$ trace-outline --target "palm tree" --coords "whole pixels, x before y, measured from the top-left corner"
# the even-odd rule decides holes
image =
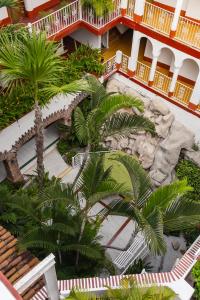
[[[121,281],[121,285],[119,289],[113,289],[109,287],[107,287],[107,291],[102,295],[101,294],[101,299],[107,300],[111,299],[120,300],[169,300],[175,300],[176,299],[176,295],[170,288],[166,287],[159,287],[155,286],[146,288],[138,286],[134,279],[127,279]],[[67,300],[93,300],[97,299],[97,295],[93,293],[89,293],[72,290],[69,296],[64,299]]]
[[[92,91],[90,102],[90,112],[85,116],[80,107],[77,107],[74,112],[74,119],[75,133],[80,143],[86,145],[85,155],[80,169],[73,184],[75,184],[84,167],[91,149],[98,145],[106,139],[106,137],[115,135],[122,136],[126,136],[132,132],[136,132],[143,130],[154,133],[155,127],[153,123],[143,116],[133,115],[127,113],[117,112],[123,108],[130,108],[134,107],[143,112],[143,104],[141,100],[124,94],[112,94],[108,93],[103,85],[93,76],[89,76],[88,79],[89,84]]]
[[[83,7],[87,7],[92,8],[95,12],[96,16],[100,17],[105,15],[112,11],[113,11],[114,7],[113,2],[112,0],[81,0],[82,2]]]
[[[41,99],[40,100],[41,95],[47,99],[49,99],[54,95],[61,93],[72,93],[80,91],[87,90],[87,85],[85,81],[72,82],[71,84],[61,86],[60,80],[63,70],[62,59],[56,54],[57,48],[55,43],[46,39],[45,33],[38,34],[34,33],[30,34],[26,32],[22,32],[19,36],[10,38],[10,35],[5,34],[1,34],[0,39],[0,57],[1,77],[2,81],[6,87],[6,92],[11,93],[16,89],[21,88],[22,93],[28,94],[33,97],[35,105],[35,121],[36,143],[37,165],[38,181],[41,189],[42,188],[44,175],[43,154],[44,149],[43,132],[43,122],[41,109],[40,105]]]
[[[68,270],[75,275],[81,275],[90,274],[86,272],[92,272],[95,276],[99,268],[105,267],[112,271],[111,263],[105,258],[105,249],[100,243],[100,237],[98,235],[100,223],[91,217],[88,217],[88,213],[92,206],[100,200],[114,195],[125,194],[126,190],[123,185],[116,182],[111,178],[111,168],[104,169],[104,160],[101,156],[95,157],[95,155],[87,165],[77,183],[76,190],[70,185],[62,187],[59,180],[52,180],[44,186],[42,191],[38,193],[37,188],[33,185],[29,188],[18,192],[9,202],[10,211],[14,211],[17,217],[17,223],[21,224],[20,238],[19,239],[21,246],[32,250],[37,249],[37,254],[46,255],[51,252],[55,253],[61,268],[65,267],[69,264]]]
[[[19,4],[18,0],[0,0],[0,8],[5,7],[3,6],[10,8],[17,8]]]
[[[153,191],[151,183],[147,173],[142,168],[136,159],[127,155],[118,155],[114,158],[125,167],[129,174],[132,186],[132,190],[126,199],[113,208],[112,214],[118,214],[133,219],[136,225],[136,228],[130,243],[132,242],[139,231],[143,233],[147,244],[152,252],[155,254],[163,254],[166,250],[166,246],[164,238],[164,231],[169,232],[185,230],[190,228],[194,228],[200,221],[200,204],[189,199],[182,199],[181,196],[191,190],[193,189],[187,185],[187,180],[177,181],[173,182],[172,184],[160,187],[157,190]]]

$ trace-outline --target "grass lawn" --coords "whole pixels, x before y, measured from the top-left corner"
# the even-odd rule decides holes
[[[120,163],[112,159],[119,153],[122,154],[124,153],[119,151],[112,153],[107,153],[105,156],[105,167],[109,167],[112,166],[112,177],[119,183],[123,183],[127,186],[125,187],[131,188],[131,183],[128,172],[127,171],[124,166]]]

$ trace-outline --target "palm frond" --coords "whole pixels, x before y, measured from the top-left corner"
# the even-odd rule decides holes
[[[178,181],[173,182],[172,184],[160,187],[151,194],[148,199],[143,209],[143,212],[145,216],[149,215],[155,206],[159,206],[162,210],[163,211],[177,198],[181,196],[187,192],[192,190],[192,188],[187,185],[187,181],[185,178],[184,180]]]
[[[109,136],[117,135],[122,136],[127,136],[128,134],[136,132],[145,130],[147,132],[154,133],[155,129],[155,127],[153,123],[146,118],[141,116],[133,115],[131,115],[127,113],[116,113],[113,115],[103,123],[102,134],[102,138],[105,138],[104,139]]]
[[[0,8],[5,7],[3,6],[10,8],[15,8],[19,7],[19,1],[17,0],[0,0]]]
[[[122,164],[125,167],[129,174],[131,181],[132,185],[132,189],[134,197],[134,205],[139,206],[143,205],[144,202],[147,197],[151,191],[152,189],[152,185],[150,179],[148,175],[141,166],[139,162],[134,157],[127,155],[122,154],[124,155],[117,154],[114,158],[114,160],[116,160]]]
[[[87,122],[80,108],[78,107],[77,107],[74,112],[74,124],[76,135],[80,143],[87,144],[89,140],[89,136],[88,131]]]

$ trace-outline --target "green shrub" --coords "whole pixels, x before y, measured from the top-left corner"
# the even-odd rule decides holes
[[[70,145],[68,144],[66,140],[61,139],[58,143],[57,146],[57,148],[58,150],[61,155],[65,155],[69,150],[70,149]]]
[[[78,153],[74,150],[72,150],[67,153],[66,154],[66,162],[70,165],[72,165],[72,158]]]
[[[195,282],[195,295],[196,299],[200,299],[200,261],[198,261],[195,265],[192,270],[192,274]]]
[[[181,160],[177,166],[176,171],[176,172],[178,179],[180,179],[187,178],[188,182],[189,185],[193,187],[194,190],[191,192],[187,193],[186,197],[192,199],[190,200],[200,201],[200,168],[192,162],[188,160]]]

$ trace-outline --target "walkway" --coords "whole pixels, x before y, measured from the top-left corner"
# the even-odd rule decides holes
[[[147,273],[134,275],[134,277],[140,286],[152,285],[167,286],[174,290],[180,298],[182,300],[187,300],[191,299],[194,290],[185,280],[186,277],[192,269],[198,259],[200,252],[200,235],[195,242],[191,246],[185,254],[180,260],[174,269],[169,272],[157,273]],[[63,295],[62,299],[64,299],[64,296],[68,295],[73,288],[78,289],[85,291],[102,292],[106,289],[106,285],[112,288],[120,288],[120,281],[124,278],[128,277],[119,275],[117,276],[112,276],[104,278],[100,278],[96,277],[92,278],[84,278],[65,280],[58,281],[58,285],[61,295]],[[45,300],[47,296],[45,287],[31,300]]]

